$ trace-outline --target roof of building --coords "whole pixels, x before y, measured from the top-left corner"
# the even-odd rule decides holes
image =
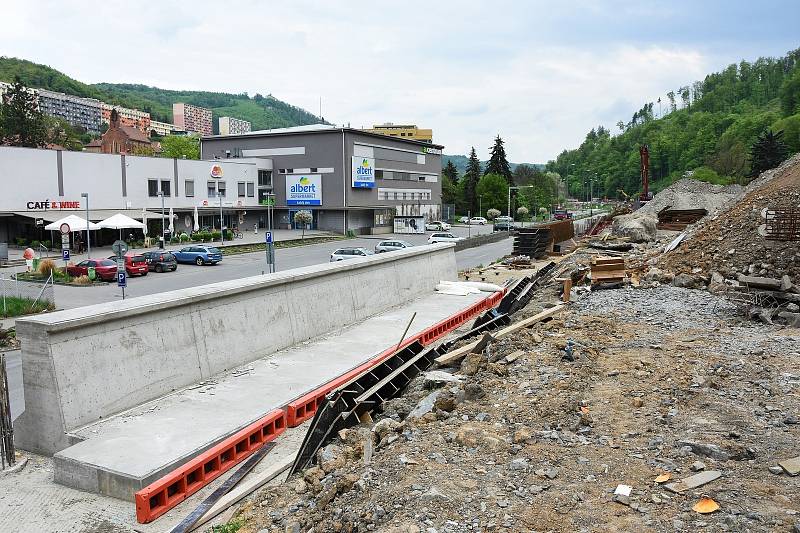
[[[444,146],[410,138],[404,138],[386,135],[349,127],[339,127],[323,124],[308,125],[285,128],[280,128],[268,130],[257,130],[241,134],[221,135],[201,136],[201,141],[206,140],[212,140],[253,137],[307,134],[318,134],[336,132],[345,133],[353,133],[366,136],[403,142],[440,149],[444,149]]]
[[[94,138],[96,139],[93,139],[88,143],[83,146],[87,147],[101,147],[102,145],[102,139],[98,138]]]
[[[119,126],[119,130],[125,133],[131,141],[135,141],[139,142],[150,143],[150,139],[147,135],[136,128],[131,126]]]

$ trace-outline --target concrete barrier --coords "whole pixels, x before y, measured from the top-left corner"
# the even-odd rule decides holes
[[[501,241],[512,236],[513,233],[506,231],[500,231],[487,234],[478,235],[459,241],[455,243],[456,248],[455,249],[456,252],[463,250],[480,246],[487,244]]]
[[[457,272],[453,244],[413,247],[402,251],[179,290],[17,320],[17,335],[21,339],[26,411],[15,423],[15,440],[20,448],[49,456],[75,443],[68,433],[80,427],[154,399],[237,366],[364,319],[432,291],[440,279],[455,279]]]

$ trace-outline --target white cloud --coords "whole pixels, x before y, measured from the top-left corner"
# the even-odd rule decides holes
[[[585,30],[576,41],[576,29],[591,28],[595,21],[630,17],[619,24],[633,24],[653,11],[622,10],[593,3],[581,20],[570,6],[553,9],[550,2],[494,2],[490,8],[484,2],[406,2],[328,1],[260,2],[253,0],[135,3],[113,0],[101,3],[16,1],[4,6],[4,18],[15,21],[0,34],[0,53],[50,65],[81,81],[142,83],[167,88],[270,94],[316,113],[321,96],[326,120],[362,127],[381,122],[410,122],[434,129],[435,140],[446,145],[446,153],[465,153],[473,144],[484,157],[496,134],[504,136],[511,161],[545,162],[565,148],[577,146],[590,128],[601,123],[609,127],[669,90],[703,77],[713,67],[701,44],[636,42],[635,37],[601,38],[593,44]],[[624,111],[621,116],[608,117],[614,111]]]

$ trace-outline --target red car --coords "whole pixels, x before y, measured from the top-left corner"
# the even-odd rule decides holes
[[[125,268],[128,276],[140,275],[145,276],[150,271],[145,257],[140,254],[127,254],[124,256],[125,262]],[[116,256],[110,256],[109,259],[116,262]]]
[[[107,259],[88,259],[82,261],[76,265],[67,265],[67,273],[71,276],[76,277],[84,275],[88,275],[88,267],[94,267],[97,277],[106,281],[112,281],[116,279],[117,266],[114,261]]]

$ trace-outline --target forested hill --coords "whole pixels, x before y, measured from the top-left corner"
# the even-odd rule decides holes
[[[86,84],[71,78],[57,70],[47,66],[16,58],[0,57],[0,81],[11,82],[17,75],[25,85],[36,88],[42,88],[83,97],[94,98],[113,104],[149,112],[154,120],[172,123],[172,103],[182,102],[212,108],[215,132],[217,128],[217,116],[229,116],[250,121],[254,130],[312,124],[320,122],[316,116],[300,108],[288,104],[269,95],[263,96],[257,93],[251,98],[246,93],[236,94],[202,91],[175,91],[135,84],[112,84],[108,83]]]
[[[647,103],[626,122],[619,121],[612,131],[602,126],[591,130],[578,149],[563,151],[546,169],[557,172],[569,182],[571,192],[578,193],[582,183],[594,178],[595,189],[615,198],[620,188],[629,194],[640,192],[639,145],[649,144],[651,172],[655,190],[659,190],[678,178],[686,171],[695,170],[695,177],[719,183],[745,182],[750,171],[749,150],[758,135],[766,129],[784,132],[783,139],[791,154],[800,151],[800,48],[780,58],[760,58],[754,62],[742,61],[692,84],[667,93],[656,101]]]
[[[458,175],[463,175],[466,171],[468,156],[464,155],[450,155],[444,154],[442,157],[442,165],[443,169],[447,164],[451,160],[458,171]],[[543,170],[545,166],[544,164],[532,163],[508,163],[513,173],[517,166],[524,164]],[[481,161],[482,168],[485,168],[487,161]]]

